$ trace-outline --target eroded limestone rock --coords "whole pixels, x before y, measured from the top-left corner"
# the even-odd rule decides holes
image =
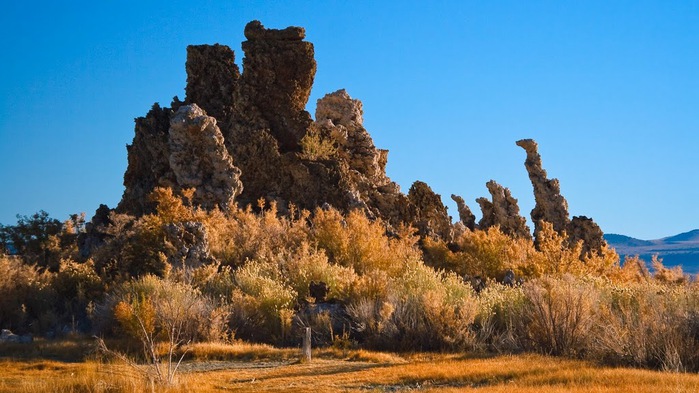
[[[547,179],[547,172],[543,169],[537,143],[531,139],[523,139],[515,143],[524,149],[527,154],[525,165],[534,189],[535,206],[530,215],[535,226],[534,235],[536,241],[543,221],[551,223],[554,230],[560,234],[567,233],[571,245],[583,240],[583,247],[586,253],[594,251],[599,252],[605,243],[601,229],[590,219],[584,216],[576,217],[571,221],[569,217],[567,200],[560,194],[560,186],[557,179]]]
[[[475,220],[476,220],[475,216],[467,205],[462,197],[454,194],[452,194],[450,198],[456,202],[459,215],[460,221],[465,227],[471,230],[475,229],[476,224]]]
[[[557,179],[548,179],[546,171],[543,169],[537,143],[531,139],[524,139],[516,142],[516,144],[525,150],[527,154],[525,165],[531,182],[533,186],[535,201],[535,206],[531,213],[531,217],[535,227],[534,234],[536,238],[541,228],[541,221],[545,221],[551,223],[556,232],[561,233],[566,230],[569,223],[568,206],[567,202],[560,192],[560,186]]]
[[[448,240],[452,238],[452,230],[451,219],[447,213],[447,209],[442,202],[440,195],[436,194],[426,183],[417,180],[411,187],[408,193],[408,199],[416,208],[416,217],[414,222],[421,236],[433,236]]]
[[[164,230],[168,242],[173,248],[173,252],[168,257],[171,264],[175,266],[185,266],[189,268],[196,268],[203,265],[215,263],[215,259],[211,254],[207,231],[205,226],[201,222],[183,222],[173,223],[165,225]]]
[[[136,135],[129,149],[129,165],[125,178],[126,190],[118,211],[135,215],[153,212],[155,207],[148,197],[155,187],[171,187],[176,194],[185,188],[196,187],[194,202],[204,208],[224,207],[235,199],[239,205],[256,204],[259,198],[276,201],[282,212],[291,202],[300,208],[313,209],[326,203],[344,212],[358,208],[372,218],[381,218],[394,225],[417,222],[419,209],[385,173],[388,151],[376,148],[371,137],[363,125],[362,103],[341,89],[318,100],[315,122],[305,110],[316,69],[313,45],[305,41],[304,28],[268,29],[256,20],[246,25],[242,75],[235,63],[234,51],[223,45],[201,45],[188,47],[186,68],[188,73],[185,102],[174,101],[171,109],[155,106],[145,118],[137,119]],[[421,206],[420,221],[428,216],[429,227],[441,234],[449,234],[441,200],[437,209]],[[302,139],[313,132],[331,152],[314,156],[302,151]],[[203,113],[194,113],[197,106]]]
[[[224,45],[216,44],[212,45],[191,45],[187,47],[187,56],[186,67],[187,79],[185,104],[196,104],[210,116],[215,117],[220,124],[225,124],[229,121],[233,107],[233,101],[240,76],[239,68],[235,63],[235,56],[233,50]]]
[[[135,215],[140,215],[155,212],[155,205],[148,197],[155,187],[165,187],[176,188],[177,182],[175,176],[170,167],[169,159],[170,153],[168,142],[168,137],[170,125],[170,117],[181,104],[176,98],[172,104],[172,109],[160,107],[156,102],[145,117],[135,118],[135,134],[132,144],[127,146],[128,166],[124,176],[124,183],[125,189],[121,200],[116,210],[121,213],[127,213]]]
[[[300,27],[290,27],[282,30],[267,29],[258,21],[251,21],[245,28],[246,41],[241,44],[245,55],[243,62],[243,74],[240,80],[240,85],[234,97],[234,118],[231,133],[233,146],[251,130],[266,130],[276,139],[280,152],[297,151],[301,140],[312,122],[311,116],[305,109],[311,90],[316,70],[313,45],[305,40],[305,30]]]
[[[501,231],[508,235],[516,237],[531,238],[530,230],[526,223],[526,219],[520,215],[519,210],[518,201],[511,194],[510,190],[502,186],[493,180],[490,180],[486,185],[492,197],[492,202],[488,208],[493,216],[489,218],[489,225],[488,226],[480,225],[481,230],[491,226],[496,225],[500,226]],[[487,213],[484,211],[484,218]]]
[[[193,199],[195,204],[207,209],[217,207],[225,209],[234,202],[234,198],[242,192],[243,186],[239,178],[241,173],[239,169],[233,165],[233,161],[224,145],[224,139],[217,125],[216,119],[208,115],[195,104],[181,106],[170,122],[168,146],[170,151],[169,158],[170,166],[176,178],[179,188],[196,188]]]
[[[606,244],[602,230],[592,219],[585,216],[574,216],[571,221],[568,228],[569,242],[573,245],[582,239],[583,243],[583,254],[588,255],[592,253],[600,253],[602,249]]]

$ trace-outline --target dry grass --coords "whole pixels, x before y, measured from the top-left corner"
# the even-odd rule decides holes
[[[45,360],[0,360],[0,392],[136,392],[141,391],[168,392],[262,392],[283,391],[310,392],[355,391],[359,392],[406,391],[445,392],[467,391],[492,392],[653,392],[691,392],[699,390],[699,375],[603,367],[586,362],[535,355],[501,356],[489,358],[472,358],[456,355],[428,354],[421,353],[400,355],[363,351],[328,349],[315,351],[312,363],[298,362],[299,351],[295,349],[278,349],[262,345],[240,344],[198,344],[188,349],[194,358],[184,366],[175,386],[151,388],[149,382],[139,379],[137,372],[122,365],[89,361],[74,363]]]

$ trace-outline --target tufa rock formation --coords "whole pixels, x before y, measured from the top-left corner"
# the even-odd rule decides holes
[[[560,234],[567,233],[570,244],[575,244],[579,241],[583,241],[584,255],[593,252],[600,252],[605,244],[602,231],[597,224],[587,217],[574,217],[572,222],[569,218],[567,201],[560,193],[560,187],[557,179],[547,179],[547,172],[543,169],[537,143],[531,139],[523,139],[515,143],[524,149],[527,154],[525,165],[534,189],[535,206],[530,215],[535,226],[534,234],[536,242],[542,221],[546,221],[552,224],[554,230]]]
[[[117,208],[118,213],[127,213],[135,215],[141,215],[153,212],[155,207],[148,197],[155,187],[164,187],[177,188],[177,180],[170,167],[169,158],[170,154],[168,140],[171,114],[182,104],[175,99],[172,104],[173,109],[162,108],[156,103],[145,117],[135,118],[135,134],[132,144],[127,146],[128,166],[124,176],[125,191]]]
[[[341,89],[318,100],[315,122],[305,109],[310,93],[316,69],[313,45],[304,41],[304,28],[292,27],[281,30],[264,28],[260,22],[254,21],[246,25],[242,75],[235,63],[234,51],[223,45],[200,45],[187,47],[187,80],[185,102],[174,99],[171,108],[162,108],[156,104],[146,117],[137,119],[134,140],[128,147],[128,167],[124,178],[125,191],[117,211],[138,216],[155,211],[148,196],[155,187],[170,187],[177,193],[184,188],[196,188],[194,203],[204,208],[225,207],[234,200],[241,205],[255,205],[259,198],[276,201],[282,210],[291,203],[301,208],[311,209],[328,204],[342,211],[360,208],[370,217],[383,219],[394,225],[422,220],[427,225],[437,225],[434,230],[442,235],[448,233],[444,212],[435,213],[445,209],[438,197],[428,204],[420,198],[420,209],[385,174],[388,151],[377,149],[363,125],[362,104]],[[433,222],[439,216],[440,223]]]
[[[451,198],[455,202],[456,202],[459,215],[460,221],[465,227],[471,230],[475,230],[476,225],[475,220],[475,216],[467,205],[462,197],[452,193]]]
[[[418,231],[421,236],[428,236],[451,240],[452,236],[452,230],[451,217],[447,214],[447,209],[441,201],[440,195],[434,193],[430,187],[425,183],[417,180],[411,187],[408,194],[408,198],[412,205],[416,207],[414,222]]]
[[[239,169],[233,165],[233,161],[224,145],[224,139],[217,125],[216,119],[207,115],[204,111],[195,104],[181,106],[170,122],[168,145],[170,153],[169,162],[178,184],[182,188],[195,188],[193,203],[207,209],[217,207],[225,209],[234,202],[235,197],[241,193],[243,186],[239,179],[241,173]]]
[[[516,144],[524,149],[527,154],[525,165],[534,190],[535,206],[531,213],[531,217],[535,226],[534,235],[536,238],[541,228],[541,221],[545,221],[551,223],[556,232],[561,233],[566,230],[569,223],[567,200],[560,194],[560,187],[557,179],[548,179],[546,171],[542,167],[541,157],[538,152],[538,145],[533,139],[524,139],[516,142]]]
[[[208,234],[205,225],[199,222],[189,222],[183,222],[167,224],[164,229],[165,235],[165,239],[169,245],[173,248],[173,252],[168,256],[168,262],[174,266],[185,266],[189,268],[195,268],[202,265],[215,263],[215,259],[211,254]]]
[[[187,83],[185,90],[186,94],[185,104],[191,104],[195,103],[209,115],[217,119],[220,124],[224,124],[230,120],[233,104],[233,99],[241,73],[235,63],[235,53],[227,46],[216,44],[214,45],[201,45],[195,46],[191,45],[187,47],[187,59],[186,63]]]
[[[518,201],[511,194],[510,190],[502,186],[493,180],[490,180],[486,185],[492,197],[492,201],[484,197],[476,199],[482,211],[482,219],[476,224],[474,215],[464,201],[462,197],[452,194],[451,198],[456,202],[459,211],[460,221],[465,227],[471,230],[479,229],[484,230],[494,226],[499,226],[501,231],[510,236],[531,239],[531,235],[530,230],[526,223],[526,219],[519,214],[519,210]]]
[[[306,31],[300,27],[290,27],[282,30],[265,29],[259,21],[252,21],[245,28],[246,41],[241,44],[244,52],[243,67],[244,71],[234,95],[233,106],[233,121],[229,136],[233,146],[247,138],[251,131],[265,130],[276,140],[280,153],[298,150],[300,141],[306,133],[312,122],[310,115],[305,109],[311,90],[316,70],[313,44],[303,41]]]
[[[493,226],[499,226],[502,232],[510,236],[531,239],[531,233],[529,228],[526,224],[526,219],[519,214],[518,201],[511,194],[509,189],[502,186],[493,180],[490,180],[486,185],[492,197],[492,202],[482,197],[477,199],[483,213],[483,216],[478,225],[479,229],[485,230]]]
[[[128,158],[128,166],[124,178],[125,190],[122,199],[117,208],[117,212],[138,215],[154,212],[155,206],[148,196],[157,187],[170,187],[176,192],[188,188],[196,188],[193,202],[205,208],[221,207],[225,209],[242,190],[242,185],[239,180],[240,170],[233,165],[232,160],[225,147],[223,137],[214,118],[207,116],[205,112],[196,105],[184,105],[175,98],[172,106],[179,109],[160,108],[156,103],[146,117],[136,119],[136,131],[132,145],[127,146]]]
[[[175,97],[169,109],[155,104],[145,117],[137,118],[133,143],[128,146],[128,166],[124,178],[125,191],[116,211],[137,216],[153,212],[155,207],[149,197],[155,187],[169,187],[177,194],[188,188],[195,188],[192,203],[205,209],[226,208],[233,203],[256,206],[260,198],[276,202],[282,212],[290,204],[309,210],[330,205],[344,212],[361,208],[369,218],[380,218],[392,225],[413,224],[422,236],[434,236],[450,241],[454,228],[440,197],[425,183],[415,182],[406,196],[385,173],[388,150],[377,149],[363,124],[363,105],[342,89],[318,99],[314,121],[306,110],[316,70],[313,45],[305,40],[304,28],[267,29],[256,20],[245,27],[243,73],[235,63],[235,53],[229,48],[220,44],[191,46],[187,48],[185,101],[181,102]],[[521,140],[516,143],[527,151],[526,167],[534,188],[536,206],[532,213],[536,238],[542,221],[551,222],[558,233],[567,231],[572,241],[583,240],[587,251],[598,250],[603,243],[598,225],[584,217],[568,218],[567,203],[560,193],[558,181],[547,179],[534,140]],[[493,200],[477,199],[484,213],[479,225],[461,197],[453,195],[462,224],[471,230],[498,225],[506,234],[530,238],[529,230],[509,190],[492,181],[487,184]],[[181,245],[181,258],[189,260],[207,260],[205,234],[189,228],[169,228],[173,242]],[[200,239],[190,244],[189,237]],[[94,247],[86,242],[86,250]],[[103,240],[95,237],[95,244]]]
[[[606,241],[604,239],[604,235],[601,229],[592,219],[585,216],[574,216],[569,224],[567,232],[571,243],[575,243],[579,241],[583,241],[583,255],[588,255],[594,252],[599,254],[606,245]]]

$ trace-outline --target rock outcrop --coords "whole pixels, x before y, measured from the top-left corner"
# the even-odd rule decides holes
[[[467,205],[462,197],[452,193],[451,198],[457,205],[460,221],[465,227],[471,230],[474,230],[476,226],[476,220],[475,216]]]
[[[153,212],[155,207],[148,197],[155,187],[171,187],[176,193],[185,188],[196,188],[194,202],[203,208],[224,207],[235,199],[239,205],[256,205],[259,198],[276,201],[282,212],[291,202],[300,208],[313,209],[326,203],[344,212],[357,208],[362,209],[370,218],[381,218],[392,224],[415,223],[418,209],[385,174],[388,151],[376,148],[363,123],[362,104],[341,89],[318,100],[315,122],[305,109],[310,93],[316,69],[313,45],[304,41],[304,28],[267,29],[257,20],[246,25],[242,74],[235,62],[235,52],[223,45],[197,45],[187,47],[187,80],[185,102],[174,99],[171,109],[155,105],[145,118],[137,118],[135,141],[128,147],[129,163],[124,182],[126,189],[117,211],[137,215]],[[448,233],[445,224],[440,224],[439,233]]]
[[[316,70],[313,44],[303,41],[306,31],[300,27],[290,27],[282,30],[267,29],[258,21],[252,21],[245,28],[245,36],[248,40],[241,44],[245,55],[243,62],[243,73],[234,97],[234,118],[230,133],[232,146],[245,139],[252,130],[265,130],[276,140],[280,152],[298,151],[300,141],[306,133],[312,121],[310,114],[305,110],[310,94]]]
[[[493,180],[490,180],[486,185],[492,197],[492,202],[483,197],[477,199],[483,214],[478,226],[479,229],[485,230],[493,226],[499,226],[501,231],[509,236],[531,239],[531,233],[529,228],[526,223],[526,219],[520,215],[519,210],[518,201],[511,194],[510,190],[502,186]]]
[[[408,198],[410,202],[415,208],[415,217],[413,221],[417,228],[420,236],[428,236],[450,240],[452,237],[452,232],[451,217],[447,214],[447,209],[442,202],[440,195],[436,194],[426,183],[417,180],[411,187],[408,193]]]
[[[168,255],[170,264],[174,266],[185,266],[188,268],[196,268],[202,265],[215,263],[215,258],[211,255],[208,235],[204,223],[188,221],[168,224],[164,228],[166,240],[174,249],[172,253]]]
[[[204,111],[195,104],[180,107],[170,122],[168,145],[170,153],[169,158],[170,166],[180,188],[194,188],[193,203],[206,209],[211,209],[215,207],[226,209],[234,202],[235,197],[241,193],[243,186],[239,179],[241,172],[237,167],[233,165],[233,161],[224,145],[224,139],[215,118],[207,115]]]
[[[554,230],[560,234],[567,233],[570,245],[575,244],[582,239],[585,253],[600,252],[605,243],[602,232],[598,225],[588,218],[584,216],[569,218],[567,202],[560,192],[560,186],[557,179],[547,179],[547,172],[543,169],[537,143],[531,139],[523,139],[515,143],[524,149],[527,154],[525,165],[534,189],[535,206],[531,213],[531,217],[535,227],[534,233],[535,243],[544,221],[551,223]]]
[[[592,219],[585,216],[574,216],[571,221],[568,228],[569,241],[573,244],[580,240],[583,240],[583,254],[588,255],[594,252],[600,253],[600,252],[606,244],[604,238],[604,234],[599,226]]]
[[[257,20],[245,26],[243,73],[235,63],[235,54],[229,47],[217,44],[188,46],[186,63],[187,77],[185,102],[181,102],[175,97],[169,109],[155,104],[145,117],[136,119],[134,142],[128,146],[128,167],[124,177],[125,192],[116,212],[138,216],[155,210],[148,196],[157,187],[170,187],[176,194],[187,188],[195,188],[193,203],[206,209],[227,207],[234,203],[255,206],[260,198],[276,202],[282,212],[290,203],[308,210],[330,205],[344,212],[360,208],[371,218],[380,218],[392,225],[413,224],[421,235],[451,240],[455,228],[440,197],[425,183],[415,182],[406,196],[385,173],[388,151],[376,148],[363,123],[363,105],[342,89],[318,99],[314,121],[306,110],[316,70],[313,45],[305,40],[304,28],[267,29]],[[526,139],[516,142],[528,153],[525,164],[534,189],[536,205],[531,213],[536,240],[543,221],[550,222],[558,233],[567,232],[571,242],[584,241],[586,253],[599,250],[604,243],[599,227],[587,217],[575,217],[571,220],[557,180],[547,178],[535,141]],[[493,200],[478,198],[484,216],[479,223],[462,198],[452,195],[458,206],[460,221],[468,229],[486,229],[497,224],[505,234],[530,238],[529,228],[509,190],[492,181],[486,184]],[[174,239],[185,235],[186,231],[173,232]]]
[[[155,187],[165,187],[176,188],[177,184],[176,178],[170,167],[169,159],[170,153],[168,142],[170,123],[170,117],[181,104],[176,98],[172,104],[172,108],[161,108],[156,102],[146,116],[135,119],[135,134],[132,144],[127,146],[128,166],[124,176],[124,183],[125,189],[121,200],[117,208],[117,212],[138,215],[154,212],[155,204],[148,197]]]
[[[175,98],[172,106],[178,110],[162,108],[156,103],[146,117],[136,119],[135,137],[133,143],[127,147],[128,157],[128,167],[124,177],[125,190],[117,212],[138,215],[154,212],[155,206],[148,196],[157,187],[168,187],[176,192],[188,188],[196,188],[194,203],[206,208],[220,207],[225,209],[242,190],[242,185],[239,180],[240,170],[232,165],[232,160],[224,145],[223,137],[216,124],[216,119],[209,116],[196,105],[184,105]]]
[[[196,104],[209,115],[217,119],[220,124],[226,124],[230,119],[232,114],[234,97],[240,76],[239,69],[235,62],[235,53],[226,45],[213,44],[215,45],[191,45],[187,47],[187,59],[186,64],[187,82],[185,90],[186,94],[185,104]]]
[[[524,149],[527,154],[525,165],[531,182],[533,186],[535,201],[535,206],[531,213],[531,219],[535,226],[534,233],[535,239],[541,229],[541,222],[544,221],[551,223],[556,232],[561,233],[566,230],[569,224],[568,206],[567,202],[560,192],[560,187],[558,179],[548,179],[546,171],[543,168],[540,154],[538,152],[538,145],[533,139],[524,139],[516,142],[516,144]]]

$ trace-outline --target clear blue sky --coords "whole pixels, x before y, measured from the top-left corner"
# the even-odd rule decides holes
[[[487,195],[486,182],[492,178],[513,191],[526,218],[533,206],[532,190],[523,164],[526,154],[513,143],[522,138],[536,138],[549,176],[558,178],[572,214],[593,217],[606,233],[620,233],[649,240],[699,228],[699,1],[599,1],[325,1],[309,2],[255,1],[175,1],[5,2],[0,18],[2,57],[0,64],[0,223],[13,224],[16,214],[29,215],[42,208],[63,221],[70,213],[85,211],[90,217],[101,202],[114,208],[123,193],[122,177],[127,165],[125,145],[133,139],[133,118],[144,115],[155,101],[168,106],[174,94],[184,99],[186,45],[218,42],[233,47],[240,65],[244,25],[255,18],[268,27],[305,26],[308,40],[315,44],[318,72],[308,109],[313,114],[316,99],[341,87],[364,103],[365,124],[378,147],[390,149],[388,173],[406,192],[414,180],[424,180],[443,196],[453,217],[458,215],[448,195],[459,193],[478,214],[475,198]]]

